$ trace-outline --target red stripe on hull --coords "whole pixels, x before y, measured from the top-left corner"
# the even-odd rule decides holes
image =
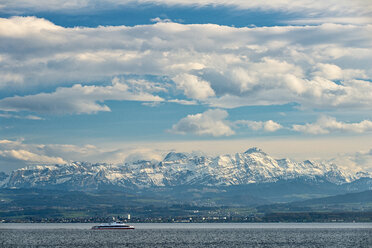
[[[93,228],[91,229],[98,230],[113,230],[111,229],[121,230],[134,229],[136,228],[116,228],[112,227],[114,228]]]

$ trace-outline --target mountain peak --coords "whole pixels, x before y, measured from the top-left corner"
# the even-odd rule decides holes
[[[164,161],[174,161],[186,159],[188,157],[187,154],[183,153],[169,152],[164,159]]]
[[[313,165],[313,162],[309,160],[305,160],[304,163],[306,165]]]
[[[261,149],[257,147],[254,147],[250,148],[243,153],[245,154],[260,153],[266,155],[266,153],[261,150]]]

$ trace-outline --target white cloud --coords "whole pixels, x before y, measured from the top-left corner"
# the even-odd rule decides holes
[[[339,66],[332,64],[324,64],[320,63],[314,66],[317,70],[312,74],[315,76],[321,77],[330,80],[342,80],[340,79],[346,80],[344,79],[349,80],[355,78],[367,78],[363,71],[355,69],[350,69],[342,70]]]
[[[13,84],[17,84],[21,85],[24,81],[22,75],[6,72],[1,72],[0,75],[0,88],[1,88],[9,86]],[[0,62],[1,64],[1,59]]]
[[[263,130],[267,132],[274,132],[278,130],[284,128],[280,124],[271,120],[267,121],[258,121],[242,120],[238,120],[240,121],[235,121],[234,124],[243,126],[247,126],[251,129],[255,131]]]
[[[60,164],[66,163],[62,158],[58,157],[51,157],[43,155],[33,153],[26,150],[9,150],[1,151],[0,149],[0,156],[4,158],[8,158],[34,163],[46,163],[51,164],[55,163]]]
[[[372,173],[372,149],[368,150],[367,150],[355,152],[351,152],[338,154],[338,156],[334,158],[330,159],[330,161],[331,161],[339,166],[349,170],[351,170],[355,172],[361,171],[368,172]]]
[[[162,153],[157,150],[145,148],[136,148],[126,153],[125,162],[128,163],[129,163],[141,160],[154,161],[161,161],[164,157]]]
[[[0,140],[0,166],[2,160],[9,161],[18,161],[22,166],[25,163],[40,163],[45,164],[64,163],[66,162],[62,157],[57,155],[47,154],[43,152],[40,152],[40,147],[36,145],[28,145],[23,143],[23,140],[15,140],[17,141],[9,140]]]
[[[58,88],[55,92],[49,93],[42,93],[34,95],[10,97],[0,100],[0,109],[6,111],[30,111],[49,114],[72,114],[95,113],[101,111],[110,111],[109,107],[103,104],[104,101],[111,100],[151,101],[152,102],[162,101],[163,99],[158,96],[151,95],[148,91],[159,91],[161,89],[148,82],[140,81],[121,82],[119,78],[114,78],[111,85],[105,86],[84,86],[77,84],[70,88]]]
[[[251,28],[237,28],[210,24],[200,25],[196,24],[186,25],[169,22],[161,22],[150,25],[85,28],[63,28],[43,19],[32,17],[13,17],[8,19],[0,17],[0,75],[10,73],[7,81],[2,86],[4,91],[22,89],[22,92],[34,92],[41,87],[49,89],[54,86],[58,89],[53,93],[16,97],[11,96],[0,100],[2,109],[15,110],[20,109],[37,112],[51,112],[54,105],[51,96],[58,96],[74,90],[81,93],[92,90],[97,93],[87,93],[79,103],[73,100],[62,113],[93,113],[99,111],[109,111],[108,107],[99,102],[107,100],[129,100],[133,98],[153,97],[156,87],[163,92],[177,86],[188,97],[213,107],[226,108],[251,105],[263,105],[284,104],[296,102],[305,108],[361,108],[370,109],[372,105],[371,63],[372,59],[371,25],[348,25],[324,24],[317,26],[286,26]],[[118,96],[115,85],[111,86],[88,86],[77,85],[70,88],[66,88],[76,82],[106,82],[119,74],[152,75],[160,76],[174,80],[175,85],[160,85],[144,88],[146,84],[141,84],[141,92],[133,93],[124,92],[124,96]],[[49,101],[49,109],[33,104],[26,106],[19,102],[24,100],[36,102],[36,98],[44,103]],[[98,91],[105,92],[98,97]],[[126,90],[118,89],[122,93]]]
[[[136,160],[161,160],[164,155],[165,151],[151,148],[143,146],[139,147],[133,144],[129,145],[121,144],[113,148],[101,146],[100,147],[88,144],[86,145],[59,144],[39,144],[27,143],[22,140],[0,140],[0,171],[6,170],[8,172],[21,167],[32,164],[62,164],[74,161],[86,161],[94,163],[98,162],[115,163],[113,164],[128,162]]]
[[[196,76],[195,75],[185,74],[180,74],[173,78],[173,80],[176,84],[177,88],[183,90],[185,95],[190,98],[201,100],[216,95],[211,87],[209,82],[202,80]]]
[[[169,100],[168,101],[168,102],[179,103],[177,104],[186,105],[197,105],[197,101],[191,100],[192,101],[187,100],[173,99]]]
[[[189,115],[182,119],[168,131],[179,134],[188,134],[201,135],[216,136],[214,137],[221,136],[229,136],[235,133],[231,128],[229,124],[225,119],[228,117],[228,113],[224,110],[216,109],[212,109],[201,113],[193,115]]]
[[[313,134],[326,134],[335,131],[341,131],[359,133],[369,132],[372,131],[372,121],[366,120],[359,122],[353,123],[349,123],[338,121],[335,118],[327,116],[322,116],[314,123],[307,123],[303,125],[293,125],[292,128],[295,131]]]
[[[334,80],[341,79],[342,77],[342,69],[336,65],[330,64],[318,64],[317,66],[319,70],[314,73],[316,76],[320,76],[330,80]]]
[[[151,22],[173,22],[169,19],[163,19],[159,17],[154,18],[150,19]]]

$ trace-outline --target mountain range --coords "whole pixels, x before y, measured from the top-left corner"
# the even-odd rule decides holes
[[[30,166],[15,170],[8,175],[4,173],[0,173],[0,188],[29,188],[58,190],[83,191],[87,192],[103,190],[113,190],[131,193],[141,196],[154,196],[178,202],[190,202],[194,204],[207,204],[254,205],[272,202],[286,202],[360,191],[372,189],[372,176],[365,172],[354,172],[343,169],[332,163],[310,161],[296,162],[289,159],[275,159],[258,148],[251,148],[243,153],[237,153],[233,155],[222,155],[213,157],[184,153],[169,152],[161,162],[140,160],[132,163],[116,164],[77,162],[65,164]]]

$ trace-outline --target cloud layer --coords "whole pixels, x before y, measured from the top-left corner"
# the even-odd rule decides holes
[[[135,101],[158,102],[163,100],[161,97],[152,95],[145,91],[155,91],[164,90],[160,87],[156,87],[154,83],[142,81],[131,80],[125,83],[120,82],[120,79],[114,78],[111,85],[105,86],[84,86],[77,84],[70,88],[58,88],[54,93],[42,93],[34,95],[9,97],[10,98],[0,99],[0,109],[6,111],[28,111],[49,114],[89,114],[101,111],[110,111],[110,108],[102,103],[108,100],[124,100]]]
[[[62,164],[74,161],[104,162],[111,163],[120,163],[143,159],[150,160],[161,160],[163,157],[163,151],[157,151],[157,150],[144,147],[136,147],[136,146],[116,148],[115,149],[109,148],[98,147],[94,145],[81,145],[81,146],[69,144],[33,144],[25,143],[24,140],[0,140],[0,168],[4,167],[10,170],[24,166],[28,164]],[[6,164],[11,164],[14,168],[8,165]]]
[[[33,163],[49,164],[58,163],[65,163],[65,160],[59,156],[46,155],[46,154],[38,152],[38,148],[30,150],[27,145],[22,144],[22,141],[0,140],[0,160],[6,159],[9,160],[14,160],[22,162]]]
[[[58,11],[86,9],[92,10],[101,8],[110,9],[120,6],[124,6],[130,4],[153,4],[157,5],[201,7],[210,6],[218,6],[233,7],[241,9],[256,9],[254,10],[289,12],[301,13],[310,17],[319,16],[329,17],[332,16],[344,17],[367,16],[372,13],[372,8],[368,1],[360,0],[349,1],[347,0],[331,0],[327,1],[315,0],[278,0],[274,1],[264,0],[249,0],[251,1],[241,0],[228,1],[222,0],[64,0],[19,0],[15,1],[9,0],[3,0],[1,5],[2,11],[13,12],[25,12],[26,10],[39,11]]]
[[[348,123],[336,120],[336,118],[324,115],[318,118],[317,122],[302,124],[295,124],[291,127],[285,127],[278,123],[272,120],[264,121],[240,120],[232,121],[227,120],[228,114],[225,110],[215,109],[211,109],[204,112],[193,115],[189,115],[182,119],[169,130],[173,133],[180,134],[192,134],[201,136],[205,135],[216,136],[230,136],[235,134],[234,129],[240,129],[247,127],[254,131],[275,132],[281,129],[292,130],[292,131],[319,135],[337,132],[363,133],[372,132],[372,121],[364,120],[360,122]]]
[[[238,106],[283,104],[295,102],[306,108],[330,109],[335,108],[363,108],[370,109],[372,105],[372,69],[368,66],[372,61],[371,25],[347,25],[327,24],[297,27],[291,26],[252,28],[236,28],[210,24],[202,25],[185,25],[169,22],[161,22],[150,25],[130,27],[123,26],[88,28],[63,28],[43,19],[32,17],[15,17],[8,19],[0,18],[0,75],[9,75],[0,79],[0,86],[5,92],[18,89],[33,91],[38,88],[57,88],[54,93],[43,93],[26,96],[11,96],[1,100],[0,109],[8,111],[26,110],[36,112],[51,112],[54,107],[51,100],[70,93],[83,99],[65,105],[65,111],[57,107],[59,113],[94,113],[98,111],[107,111],[108,107],[97,102],[108,100],[137,100],[151,101],[162,100],[151,94],[151,82],[144,82],[142,92],[133,93],[122,88],[118,89],[119,85],[108,85],[82,86],[80,82],[108,82],[118,75],[128,74],[161,76],[174,81],[174,86],[162,86],[174,88],[182,92],[191,101],[198,100],[211,106],[222,108],[233,108]]]
[[[327,134],[331,132],[350,132],[357,133],[372,132],[372,121],[364,120],[360,122],[352,123],[348,123],[335,120],[337,119],[332,117],[326,116],[322,116],[314,123],[307,123],[303,125],[293,125],[292,129],[295,131],[313,134]]]
[[[262,121],[240,120],[232,122],[227,120],[228,115],[227,111],[219,109],[209,109],[207,111],[193,115],[189,115],[182,119],[172,127],[169,131],[176,134],[191,134],[201,136],[205,135],[218,137],[219,136],[230,136],[235,134],[234,130],[239,128],[246,127],[254,131],[274,132],[284,127],[278,123],[271,120],[266,121]]]

